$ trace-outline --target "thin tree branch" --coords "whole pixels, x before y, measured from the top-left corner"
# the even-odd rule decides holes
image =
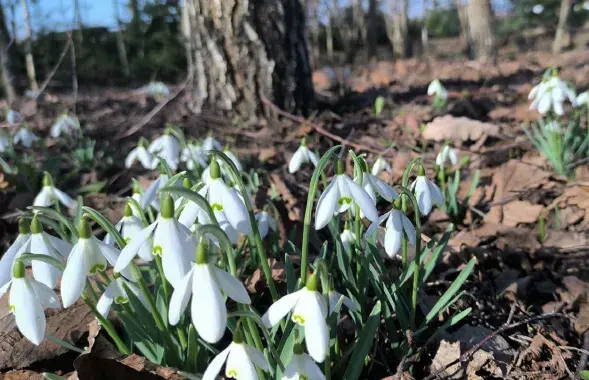
[[[33,98],[33,100],[37,100],[38,98],[44,91],[55,74],[62,62],[71,45],[72,45],[71,32],[68,32],[68,38],[66,44],[59,57],[57,62],[50,72],[49,74]]]

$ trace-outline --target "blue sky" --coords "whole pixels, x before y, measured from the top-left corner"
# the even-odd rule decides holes
[[[31,22],[34,33],[44,29],[59,30],[66,30],[71,28],[74,22],[74,0],[38,0],[32,1],[28,0],[31,13]],[[82,22],[86,26],[105,26],[111,28],[117,27],[114,12],[115,0],[79,0]],[[23,29],[23,14],[20,6],[21,0],[0,0],[5,7],[9,25],[12,18],[8,5],[11,1],[16,4],[15,10],[16,16],[17,36],[21,38],[24,34]],[[125,21],[130,19],[130,12],[128,8],[129,0],[116,0],[119,10],[120,17]],[[410,0],[409,14],[411,18],[422,16],[421,0]],[[492,0],[494,8],[505,10],[508,0]],[[345,6],[351,4],[352,0],[339,0],[341,4]],[[450,0],[441,0],[440,3],[442,6]],[[380,0],[385,8],[387,0]],[[431,7],[431,0],[425,2]],[[333,0],[325,0],[331,4]]]

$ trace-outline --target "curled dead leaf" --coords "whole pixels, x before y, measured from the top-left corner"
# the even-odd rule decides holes
[[[422,132],[422,136],[427,139],[440,142],[448,140],[453,141],[456,146],[460,145],[464,142],[469,141],[478,141],[480,146],[487,137],[499,137],[499,128],[496,124],[487,123],[465,117],[456,117],[449,115],[444,116],[438,117],[426,125],[425,129]]]

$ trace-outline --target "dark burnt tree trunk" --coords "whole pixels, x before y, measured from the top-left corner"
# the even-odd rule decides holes
[[[191,110],[198,113],[205,109],[224,112],[237,116],[244,122],[256,121],[260,117],[270,117],[270,108],[262,101],[265,97],[286,111],[307,114],[313,102],[313,88],[304,28],[305,14],[299,0],[216,0],[186,0],[190,35],[189,48],[193,65]]]

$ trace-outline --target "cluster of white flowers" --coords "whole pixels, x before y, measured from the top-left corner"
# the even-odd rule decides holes
[[[250,295],[233,270],[230,274],[212,258],[212,253],[224,250],[219,239],[211,233],[200,234],[199,226],[216,224],[232,244],[237,244],[241,235],[252,239],[256,233],[263,239],[278,227],[268,210],[252,214],[248,209],[251,198],[249,194],[236,190],[229,174],[234,169],[206,153],[212,150],[222,151],[222,145],[210,135],[201,142],[180,140],[170,129],[148,146],[143,140],[128,155],[125,163],[128,168],[137,160],[148,170],[154,169],[161,157],[160,175],[145,191],[135,184],[132,197],[125,207],[123,216],[109,231],[103,242],[93,235],[89,222],[90,215],[82,216],[74,231],[76,238],[68,242],[44,232],[42,224],[43,209],[38,209],[19,221],[19,235],[0,261],[0,296],[9,291],[9,303],[18,328],[26,338],[39,345],[45,334],[44,307],[59,308],[60,301],[54,290],[61,279],[61,303],[66,309],[82,298],[87,302],[94,302],[100,323],[108,323],[108,314],[129,302],[131,294],[149,310],[150,294],[143,291],[136,266],[156,262],[163,282],[171,284],[167,320],[171,326],[182,324],[190,303],[190,321],[201,339],[210,344],[220,343],[228,328],[227,297],[247,309],[252,308]],[[343,160],[336,160],[334,176],[319,198],[315,212],[315,228],[319,230],[327,225],[335,215],[349,211],[358,218],[366,218],[373,223],[362,238],[345,228],[340,237],[345,249],[349,253],[355,243],[372,235],[385,220],[385,251],[391,258],[398,254],[404,235],[410,244],[416,245],[416,229],[401,209],[397,191],[377,176],[383,170],[392,170],[385,159],[379,155],[370,171],[363,157],[359,157],[360,168],[353,179],[345,173]],[[287,316],[303,329],[307,354],[297,339],[290,362],[283,371],[283,379],[324,379],[318,363],[325,362],[329,348],[329,318],[341,302],[351,311],[358,310],[355,302],[331,288],[323,290],[327,298],[319,291],[319,271],[307,277],[302,288],[276,300],[261,317],[263,323],[269,330]],[[256,367],[267,372],[271,368],[268,361],[260,350],[247,344],[238,323],[232,342],[213,359],[204,373],[203,379],[214,379],[225,367],[225,376],[238,379],[257,379]],[[422,215],[429,214],[434,203],[444,203],[440,189],[426,177],[424,168],[419,164],[419,173],[411,187]],[[75,207],[75,202],[55,185],[50,175],[46,172],[41,190],[34,201],[34,206],[50,207],[59,203],[68,208]],[[308,161],[318,166],[318,159],[303,140],[287,167],[292,174]],[[181,186],[200,195],[210,208],[177,194],[160,192],[163,186]],[[199,183],[193,186],[183,171],[170,179],[168,168],[176,172],[181,164],[202,170]],[[102,293],[96,302],[87,297],[87,284],[99,273],[104,284]],[[447,159],[456,164],[456,153],[446,146],[437,161],[441,166]],[[376,205],[380,198],[392,205],[391,209],[380,217]],[[240,173],[242,165],[234,154],[225,148],[224,152]],[[104,273],[110,265],[113,269],[110,280]],[[31,265],[32,276],[25,274],[25,267]],[[32,258],[30,254],[47,257],[43,260]]]
[[[170,91],[168,87],[162,82],[151,82],[140,90],[154,99],[159,100],[164,99],[170,96]]]

